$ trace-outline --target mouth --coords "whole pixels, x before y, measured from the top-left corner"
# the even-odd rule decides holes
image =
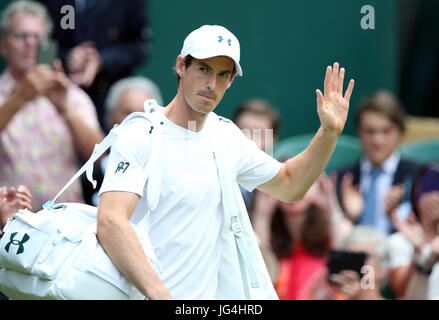
[[[217,99],[213,96],[209,95],[201,93],[198,95],[208,100],[214,101]]]

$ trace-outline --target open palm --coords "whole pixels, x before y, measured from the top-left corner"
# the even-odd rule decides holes
[[[328,130],[333,131],[340,135],[343,129],[346,122],[349,108],[349,102],[354,86],[354,80],[350,80],[349,84],[344,96],[343,95],[343,85],[345,73],[345,69],[343,68],[339,69],[339,64],[336,62],[333,67],[329,66],[327,68],[324,83],[324,94],[318,89],[316,90],[317,96],[317,110],[322,127]]]

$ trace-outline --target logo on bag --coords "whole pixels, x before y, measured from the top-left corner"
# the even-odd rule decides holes
[[[11,234],[9,243],[6,244],[5,249],[9,254],[10,245],[14,245],[18,246],[17,252],[16,253],[17,255],[23,253],[24,251],[24,245],[22,245],[30,239],[30,237],[26,232],[24,235],[21,241],[15,239],[15,237],[18,233],[19,232],[15,232]]]
[[[115,173],[119,173],[117,172],[122,171],[122,173],[126,173],[125,172],[129,166],[129,162],[120,162],[118,165],[117,169],[116,169]]]

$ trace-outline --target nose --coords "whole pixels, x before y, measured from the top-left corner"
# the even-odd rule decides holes
[[[216,88],[216,81],[217,83],[216,75],[214,74],[209,77],[207,86],[209,90],[212,90]]]
[[[32,34],[28,34],[25,39],[25,42],[26,46],[33,47],[39,46],[38,45],[40,41],[38,35]]]

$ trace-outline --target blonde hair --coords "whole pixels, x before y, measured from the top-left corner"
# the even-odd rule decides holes
[[[0,39],[4,39],[9,31],[11,20],[14,14],[21,13],[32,15],[39,17],[45,22],[47,34],[50,36],[52,32],[53,28],[53,24],[48,12],[45,6],[39,3],[34,1],[24,0],[18,0],[20,1],[15,1],[8,5],[4,10],[1,15],[0,22]]]

